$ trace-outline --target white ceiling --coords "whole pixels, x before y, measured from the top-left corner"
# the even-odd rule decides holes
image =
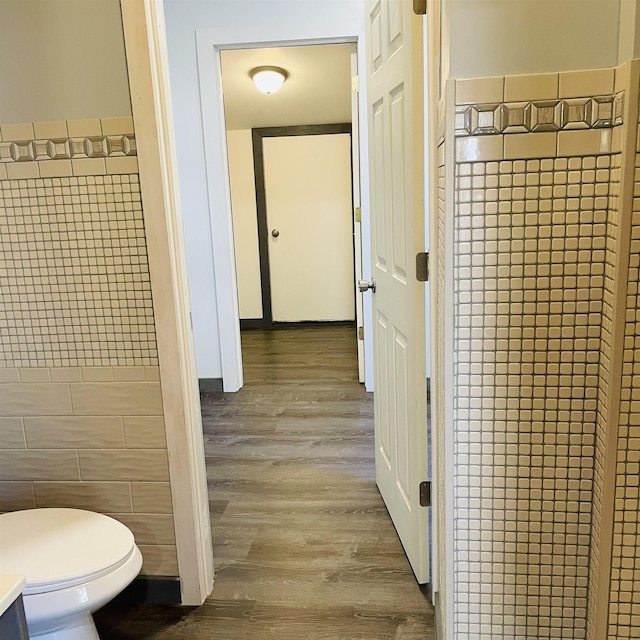
[[[238,50],[226,50],[221,52],[223,89],[226,125],[227,129],[246,129],[262,127],[351,122],[351,83],[350,54],[355,46],[351,44],[338,44]],[[251,69],[265,65],[283,67],[290,75],[279,92],[271,95],[262,94],[255,87],[249,75]]]

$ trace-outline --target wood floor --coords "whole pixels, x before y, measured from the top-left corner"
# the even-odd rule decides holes
[[[374,482],[373,399],[357,381],[355,329],[345,325],[326,325],[268,331],[254,330],[243,333],[245,386],[239,393],[203,395],[202,406],[216,567],[214,591],[201,608],[143,605],[130,608],[111,604],[95,616],[102,640],[196,640],[214,638],[218,640],[429,640],[434,638],[433,611],[429,601],[416,582]]]

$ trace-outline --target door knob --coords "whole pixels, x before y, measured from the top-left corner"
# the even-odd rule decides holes
[[[279,230],[275,229],[274,228],[271,232],[271,235],[275,238],[277,238],[280,234]]]
[[[376,287],[376,282],[374,278],[372,278],[371,281],[365,280],[358,280],[358,288],[360,292],[366,292],[368,289],[375,293]]]

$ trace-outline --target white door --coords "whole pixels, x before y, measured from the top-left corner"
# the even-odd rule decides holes
[[[269,255],[272,313],[275,322],[355,320],[353,227],[352,218],[351,143],[349,134],[263,137],[263,149],[266,205],[269,240]]]
[[[374,294],[374,355],[376,475],[378,486],[418,581],[423,584],[429,581],[428,509],[419,505],[419,484],[427,479],[427,452],[424,284],[416,282],[415,254],[424,250],[424,159],[421,19],[412,12],[410,0],[368,0],[366,4],[366,38],[371,192],[372,272],[377,287]]]

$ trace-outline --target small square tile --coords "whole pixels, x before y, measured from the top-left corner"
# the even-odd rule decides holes
[[[562,129],[588,129],[591,124],[592,102],[590,98],[582,98],[578,99],[568,99],[562,101]]]
[[[592,126],[596,128],[605,127],[612,127],[614,123],[614,96],[604,96],[600,97],[592,98]]]
[[[503,108],[502,123],[503,133],[523,133],[531,131],[532,124],[531,120],[532,112],[532,105],[528,102],[515,103],[505,104]]]
[[[531,110],[531,130],[534,132],[552,132],[560,130],[562,126],[562,103],[557,101],[537,101],[532,103]]]

